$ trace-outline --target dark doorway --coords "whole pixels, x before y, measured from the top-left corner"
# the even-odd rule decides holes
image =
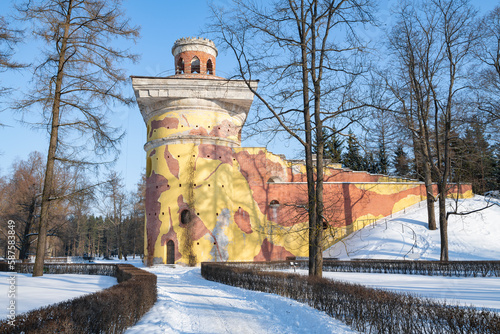
[[[175,245],[173,241],[171,240],[170,239],[167,243],[167,264],[174,264],[175,262]]]

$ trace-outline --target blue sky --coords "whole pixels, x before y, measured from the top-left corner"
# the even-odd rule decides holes
[[[144,76],[165,76],[173,74],[174,64],[171,48],[176,39],[183,37],[198,36],[209,20],[210,11],[206,0],[125,0],[124,5],[127,15],[134,25],[141,25],[141,37],[135,45],[130,44],[132,52],[140,54],[142,58],[135,64],[124,65],[129,75]],[[8,125],[0,129],[0,176],[9,175],[12,164],[15,160],[26,159],[30,152],[37,150],[45,154],[49,136],[43,131],[34,131],[19,122],[20,116],[12,113],[3,96],[0,100],[0,123]],[[146,140],[145,126],[137,106],[129,107],[120,107],[115,110],[114,123],[124,128],[127,134],[121,146],[121,154],[115,168],[124,177],[127,190],[133,191],[145,167],[145,154],[143,147]],[[11,98],[21,93],[29,83],[31,70],[18,71],[1,73],[0,84],[16,89]],[[231,77],[235,63],[230,53],[219,52],[217,60],[217,75]],[[16,59],[29,63],[37,52],[37,44],[27,38],[26,42],[16,47]],[[292,158],[297,156],[295,145],[278,141],[268,146],[273,153],[283,153]],[[483,1],[472,1],[481,11],[490,10],[500,2],[491,0]],[[11,11],[11,1],[1,0],[0,15],[7,16]],[[262,142],[250,141],[243,141],[243,146],[261,146]],[[215,4],[222,5],[229,4],[230,0],[216,0]],[[387,8],[387,1],[380,1],[382,9]],[[129,94],[134,93],[130,84],[126,88]],[[385,21],[391,19],[385,13]]]
[[[208,20],[209,12],[208,4],[205,0],[187,1],[157,0],[128,0],[124,2],[126,13],[134,25],[141,25],[141,37],[136,44],[129,44],[132,52],[142,55],[136,64],[126,64],[125,68],[129,75],[146,76],[165,76],[173,74],[174,62],[171,49],[176,39],[183,37],[198,36]],[[36,150],[46,154],[48,143],[48,134],[44,131],[35,131],[19,122],[21,115],[13,113],[6,103],[6,97],[0,98],[0,123],[8,125],[0,130],[0,176],[10,175],[10,169],[14,161],[27,158],[29,153]],[[116,108],[114,116],[114,125],[121,125],[127,134],[122,143],[120,158],[113,168],[119,171],[125,180],[126,186],[129,191],[134,190],[142,172],[145,168],[145,153],[143,147],[146,140],[146,128],[137,106]],[[31,74],[30,70],[2,72],[0,81],[3,86],[11,87],[16,90],[10,97],[14,97],[21,92],[29,82]],[[32,62],[32,55],[37,55],[37,47],[33,41],[28,40],[24,43],[17,46],[15,58],[25,62]],[[223,76],[232,71],[232,60],[226,55],[220,53],[217,62],[217,74]],[[11,6],[4,6],[11,1],[2,0],[0,8],[0,15],[7,16],[11,11]],[[130,83],[127,88],[129,94],[134,94]],[[217,2],[223,4],[225,0]]]

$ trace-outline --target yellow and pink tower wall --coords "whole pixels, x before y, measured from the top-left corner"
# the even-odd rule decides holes
[[[307,190],[304,161],[288,160],[263,148],[241,148],[241,132],[254,97],[246,83],[239,80],[229,80],[216,76],[217,49],[212,41],[201,38],[183,38],[176,41],[172,49],[175,61],[176,74],[168,77],[132,77],[132,83],[140,110],[147,127],[146,158],[146,178],[145,262],[149,265],[160,263],[172,264],[177,263],[194,265],[206,261],[265,261],[308,256],[307,223]],[[353,172],[337,164],[325,165],[325,207],[327,211],[324,229],[324,250],[346,235],[376,220],[408,207],[425,199],[425,187],[419,182],[363,172]],[[465,197],[473,195],[469,185],[463,185],[453,192]],[[251,81],[251,86],[257,90],[257,81]]]

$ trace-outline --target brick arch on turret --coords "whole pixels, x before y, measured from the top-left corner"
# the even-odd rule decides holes
[[[192,58],[191,63],[191,73],[201,73],[201,63],[199,58],[196,55]]]
[[[216,61],[215,57],[207,53],[199,51],[186,51],[179,54],[175,57],[176,70],[176,74],[190,74],[195,73],[200,74],[215,75],[216,69]],[[196,57],[199,61],[199,72],[193,72],[192,68],[192,60]],[[177,65],[182,61],[183,63],[183,72],[178,71],[179,66]],[[211,69],[209,66],[210,63]]]
[[[214,73],[214,69],[213,64],[211,59],[208,59],[206,67],[206,74],[213,75]]]
[[[181,74],[185,73],[184,61],[185,60],[181,57],[180,56],[176,62],[176,74]]]

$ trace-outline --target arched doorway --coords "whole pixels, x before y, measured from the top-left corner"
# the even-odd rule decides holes
[[[171,240],[170,239],[167,243],[167,264],[174,264],[175,262],[175,245],[173,241]]]

